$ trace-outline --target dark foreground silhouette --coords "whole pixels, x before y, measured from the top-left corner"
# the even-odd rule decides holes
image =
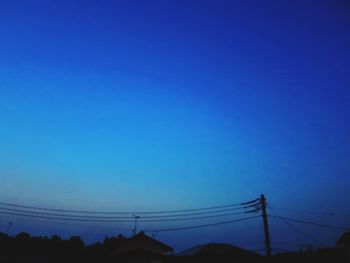
[[[32,237],[26,233],[21,233],[14,237],[11,237],[6,234],[0,233],[0,262],[42,263],[47,262],[77,262],[92,263],[96,262],[159,263],[170,263],[181,262],[186,263],[233,262],[306,262],[350,262],[348,244],[350,248],[350,233],[346,233],[338,240],[337,247],[331,248],[323,248],[315,251],[311,250],[288,253],[280,253],[267,258],[256,253],[227,244],[209,244],[192,248],[176,255],[175,256],[171,247],[156,240],[141,232],[132,238],[127,238],[121,235],[117,237],[106,238],[102,243],[96,243],[86,247],[80,237],[74,236],[67,240],[62,239],[56,235],[50,238],[46,237]]]

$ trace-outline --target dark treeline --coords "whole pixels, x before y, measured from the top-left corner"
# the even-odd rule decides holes
[[[79,236],[73,236],[66,240],[56,235],[49,238],[45,236],[43,237],[33,237],[26,233],[23,232],[14,237],[9,236],[3,233],[0,233],[0,262],[95,262],[108,261],[113,258],[113,253],[114,249],[121,245],[126,238],[120,235],[116,238],[113,237],[107,238],[101,243],[96,243],[87,247]]]
[[[0,232],[0,262],[28,263],[55,262],[84,262],[88,263],[101,262],[131,262],[144,263],[148,262],[159,263],[164,262],[169,263],[182,262],[186,263],[199,262],[261,262],[297,262],[348,262],[345,251],[335,248],[323,248],[315,250],[303,250],[296,252],[280,253],[268,258],[262,256],[250,257],[246,258],[225,255],[208,255],[186,256],[167,255],[167,256],[148,254],[144,252],[135,252],[131,254],[123,255],[118,255],[114,253],[115,249],[123,245],[127,238],[121,235],[117,237],[107,237],[101,244],[100,242],[87,246],[79,236],[73,236],[66,240],[56,235],[49,237],[33,237],[26,233],[21,233],[16,236],[10,236]]]

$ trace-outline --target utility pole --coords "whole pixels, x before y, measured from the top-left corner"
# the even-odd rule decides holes
[[[271,243],[269,230],[267,213],[266,210],[266,199],[264,195],[262,194],[261,193],[260,200],[261,207],[263,220],[265,239],[265,244],[266,256],[271,256]]]
[[[133,232],[134,236],[137,234],[137,221],[140,217],[141,216],[134,215],[133,216],[135,219],[135,224]]]

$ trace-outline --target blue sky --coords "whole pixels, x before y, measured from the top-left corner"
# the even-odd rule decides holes
[[[250,1],[97,1],[1,0],[0,5],[0,177],[0,199],[5,202],[60,208],[103,210],[154,210],[202,207],[250,200],[265,192],[271,205],[327,212],[349,213],[348,204],[350,140],[349,107],[350,33],[349,4],[345,1]],[[178,249],[203,242],[224,241],[252,247],[263,239],[258,222],[159,236]],[[3,217],[3,224],[10,220],[16,221],[13,232],[23,230],[42,234],[58,231],[63,235],[82,230],[62,225],[60,229],[26,222],[22,219]],[[282,241],[281,232],[290,234],[291,243],[305,243],[305,237],[296,235],[282,222],[271,221],[272,240]],[[330,246],[341,232],[297,226],[308,231]],[[349,219],[293,213],[289,216],[348,226]],[[89,241],[101,239],[107,230],[81,234]]]

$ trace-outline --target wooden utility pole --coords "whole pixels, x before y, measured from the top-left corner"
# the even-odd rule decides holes
[[[265,239],[265,244],[266,256],[271,256],[271,245],[269,229],[268,223],[268,219],[266,209],[266,199],[264,195],[262,194],[261,193],[260,200],[261,207],[263,220]]]

